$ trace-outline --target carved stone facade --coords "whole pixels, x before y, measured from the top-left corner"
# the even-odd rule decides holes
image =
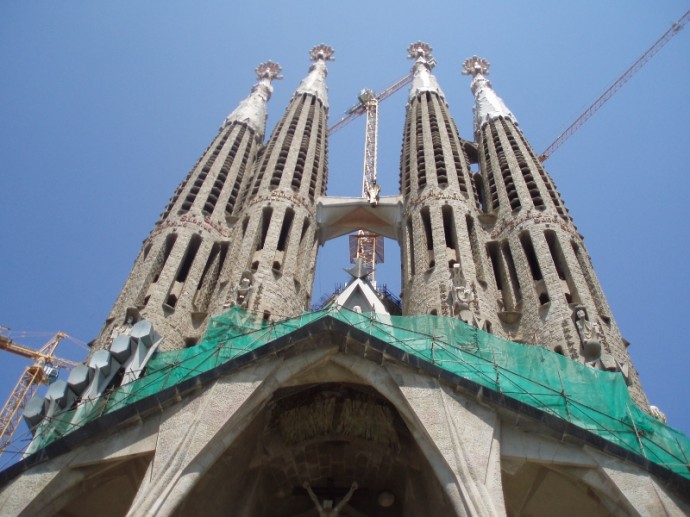
[[[66,434],[0,476],[0,506],[2,515],[266,515],[689,515],[688,479],[515,397],[457,377],[409,352],[399,342],[377,342],[371,330],[326,318],[300,327],[230,361],[126,406],[121,421],[106,413]],[[269,62],[257,68],[258,82],[248,97],[226,118],[217,136],[179,187],[142,248],[130,276],[93,347],[92,359],[118,352],[120,346],[155,341],[160,352],[195,347],[213,316],[238,306],[243,319],[258,319],[260,332],[273,329],[277,321],[301,315],[309,306],[319,241],[341,234],[322,221],[338,221],[399,239],[402,253],[403,316],[434,315],[458,319],[505,339],[546,348],[589,367],[622,375],[636,404],[648,410],[645,397],[582,240],[556,188],[509,111],[487,81],[488,61],[474,57],[464,63],[476,99],[474,144],[461,138],[433,70],[431,46],[417,41],[407,49],[413,65],[403,137],[399,197],[341,201],[325,198],[328,167],[326,66],[334,51],[323,44],[311,49],[312,64],[265,145],[266,105],[281,67]],[[386,324],[392,319],[359,266],[347,302],[335,309]],[[114,368],[96,393],[104,397],[121,388]],[[99,367],[94,360],[81,368],[83,391]],[[136,376],[145,371],[144,360],[137,362]]]
[[[225,275],[228,253],[233,241],[235,214],[242,209],[238,193],[253,168],[264,138],[266,117],[266,104],[272,92],[271,81],[279,76],[280,66],[269,61],[256,68],[258,81],[251,93],[225,120],[218,134],[177,189],[156,226],[144,243],[130,275],[93,346],[94,350],[108,348],[114,332],[128,317],[150,320],[166,339],[161,349],[168,350],[194,345],[203,334],[220,292],[230,281]]]

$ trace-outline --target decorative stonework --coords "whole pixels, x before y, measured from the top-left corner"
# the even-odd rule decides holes
[[[405,206],[404,217],[407,218],[410,214],[413,211],[418,207],[428,201],[433,201],[446,202],[450,201],[463,202],[467,203],[468,202],[467,198],[462,195],[437,189],[427,188],[423,193],[423,194],[407,202]]]
[[[279,190],[275,190],[267,194],[256,196],[248,202],[248,208],[256,205],[265,203],[267,201],[286,201],[307,210],[310,216],[315,217],[314,203],[308,203],[300,196],[291,191]]]
[[[190,228],[197,227],[203,230],[229,239],[232,234],[232,230],[227,226],[214,221],[210,218],[206,216],[202,217],[198,215],[188,213],[174,219],[169,219],[162,222],[154,228],[149,237],[149,239],[161,233],[165,230],[171,228]]]
[[[490,63],[485,59],[475,55],[470,58],[466,59],[463,64],[463,70],[462,75],[468,75],[475,76],[479,74],[486,76],[489,73]]]
[[[332,61],[334,60],[333,56],[334,52],[334,48],[324,44],[320,44],[313,47],[310,51],[310,59],[315,62],[320,61]]]
[[[436,62],[432,55],[432,48],[429,44],[419,41],[410,44],[407,49],[408,55],[408,59],[417,60],[428,64],[431,69],[436,65]]]
[[[567,232],[578,240],[581,240],[581,235],[569,224],[564,221],[558,215],[547,215],[539,213],[529,213],[520,217],[505,219],[495,228],[491,231],[490,236],[492,239],[496,239],[504,233],[511,232],[525,223],[530,222],[534,224],[555,224],[561,229]]]
[[[255,70],[256,74],[257,80],[266,80],[270,81],[275,80],[282,80],[283,76],[279,75],[282,70],[281,66],[274,62],[269,60],[267,62],[259,64]]]

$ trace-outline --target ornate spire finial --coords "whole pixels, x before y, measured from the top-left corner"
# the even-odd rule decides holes
[[[333,56],[334,52],[333,48],[327,45],[323,44],[319,44],[310,50],[310,59],[315,62],[320,60],[327,61],[332,61],[334,60]]]
[[[280,75],[281,69],[280,65],[270,60],[258,65],[255,70],[256,76],[258,82],[252,87],[250,95],[242,101],[234,111],[228,115],[221,125],[220,130],[233,122],[243,122],[247,124],[263,137],[267,115],[266,108],[266,103],[270,99],[273,89],[271,81],[275,79],[279,80],[284,78]]]
[[[257,79],[260,81],[264,79],[269,81],[276,80],[282,80],[283,76],[279,74],[282,70],[280,65],[270,60],[268,62],[262,63],[257,66],[255,70]]]
[[[475,55],[470,58],[466,59],[463,64],[463,70],[462,75],[468,75],[475,76],[479,74],[486,76],[489,73],[490,63],[485,59]]]
[[[325,79],[328,73],[326,62],[334,60],[333,55],[334,51],[332,47],[324,44],[319,44],[312,48],[309,53],[312,64],[309,69],[309,74],[302,81],[295,92],[295,95],[307,93],[315,96],[320,99],[324,106],[328,106],[327,88],[325,83]]]
[[[475,133],[478,133],[482,126],[488,122],[495,119],[500,118],[511,119],[517,127],[518,121],[501,99],[493,90],[491,83],[486,77],[488,74],[490,63],[485,59],[475,55],[465,60],[463,64],[463,75],[468,75],[472,76],[472,81],[470,87],[475,97],[474,120],[474,127]]]
[[[431,71],[436,66],[436,61],[432,55],[432,48],[429,44],[419,41],[409,45],[407,49],[409,59],[415,60],[412,70],[413,79],[408,98],[410,101],[418,94],[423,91],[436,92],[440,97],[445,97],[436,79]]]
[[[412,59],[418,61],[428,64],[431,69],[436,65],[436,61],[432,55],[432,48],[429,44],[419,41],[411,44],[407,47],[408,55],[408,59]]]

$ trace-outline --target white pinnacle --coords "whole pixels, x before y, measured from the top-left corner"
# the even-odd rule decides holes
[[[428,91],[437,93],[440,97],[444,98],[444,94],[431,70],[437,64],[431,53],[432,51],[431,45],[419,41],[408,46],[408,59],[415,60],[412,71],[413,77],[409,93],[408,101],[411,101],[418,93]]]
[[[254,129],[260,139],[262,139],[265,132],[266,121],[267,117],[267,102],[270,98],[273,91],[271,81],[275,79],[283,79],[280,75],[281,67],[276,63],[269,61],[259,65],[256,69],[256,73],[258,81],[253,87],[250,95],[240,102],[237,108],[231,113],[226,118],[221,126],[221,129],[233,122],[238,122],[245,123]]]
[[[490,63],[484,59],[474,56],[465,61],[463,65],[463,75],[472,75],[473,79],[471,85],[471,89],[475,97],[474,120],[474,130],[476,134],[485,123],[500,117],[510,119],[517,125],[517,119],[507,107],[501,98],[497,95],[493,89],[490,81],[485,77],[488,73]]]
[[[328,72],[326,65],[326,61],[331,61],[335,59],[332,56],[334,52],[332,48],[321,43],[310,50],[310,57],[314,64],[310,67],[308,75],[301,82],[295,92],[295,95],[306,93],[313,95],[319,99],[325,107],[328,107],[328,101],[327,88],[325,80]]]

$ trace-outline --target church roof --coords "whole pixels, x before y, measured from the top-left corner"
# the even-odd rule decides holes
[[[56,415],[47,425],[38,428],[29,457],[0,473],[0,487],[29,467],[80,445],[87,438],[110,431],[124,422],[137,421],[170,405],[225,375],[254,362],[302,346],[315,347],[311,336],[319,334],[318,346],[325,338],[348,353],[361,354],[379,364],[392,361],[407,365],[503,410],[533,418],[561,435],[581,440],[601,450],[638,464],[669,484],[686,491],[690,489],[690,473],[685,466],[690,456],[690,439],[646,414],[633,403],[620,373],[596,370],[543,348],[503,340],[454,318],[433,316],[392,316],[374,313],[357,313],[333,304],[320,311],[308,312],[299,317],[270,323],[238,307],[233,308],[213,320],[202,342],[191,348],[158,353],[150,362],[145,376],[118,388],[98,401],[75,422],[73,410]]]

